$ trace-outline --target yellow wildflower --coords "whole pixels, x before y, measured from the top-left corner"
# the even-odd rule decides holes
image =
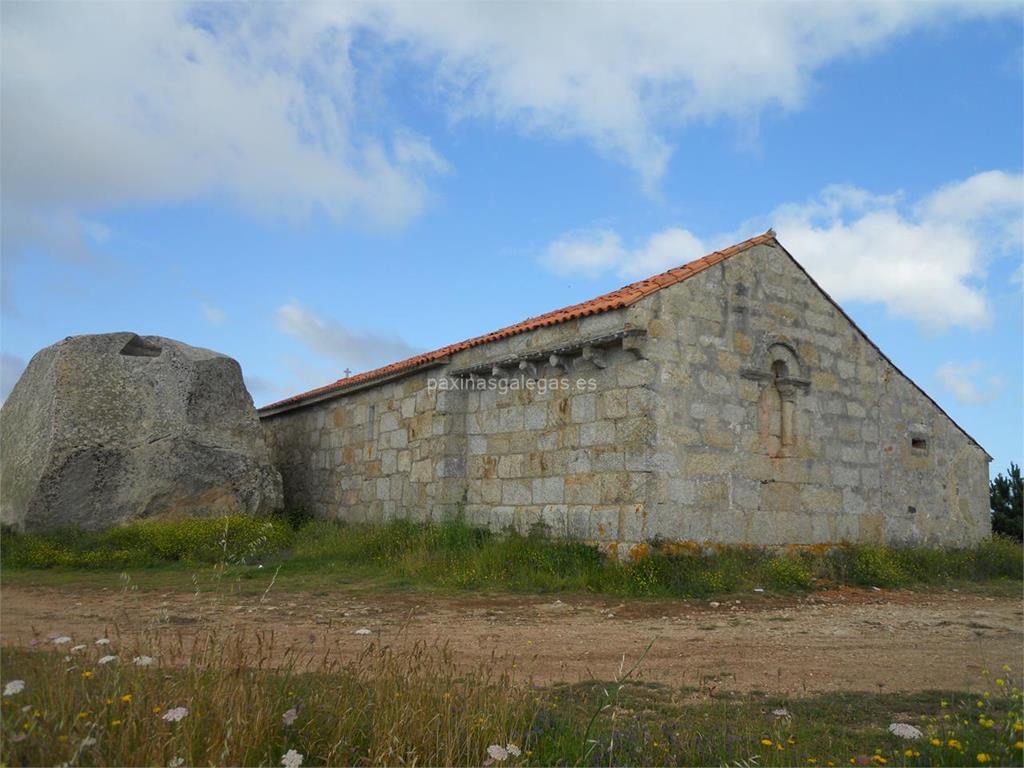
[[[1019,750],[1024,750],[1024,740],[1019,740],[1015,742],[1015,748]]]
[[[995,679],[995,684],[1000,687],[1003,687],[1005,684],[1005,680],[1000,678]]]
[[[82,672],[82,676],[84,679],[88,679],[92,677],[93,676],[93,672],[88,670]]]
[[[986,753],[978,753],[976,756],[977,761],[979,764],[983,764],[989,762],[991,757]]]
[[[1014,731],[1017,733],[1021,733],[1024,729],[1024,723],[1017,721],[1014,725]]]
[[[875,754],[872,759],[875,763],[879,765],[883,765],[888,762],[885,758],[880,755]]]
[[[942,743],[940,739],[936,738],[932,738],[930,741],[931,745],[937,747],[942,745]]]
[[[760,742],[762,745],[767,746],[772,746],[773,743],[771,739],[766,738],[762,738]]]
[[[121,725],[122,724],[122,720],[118,719],[116,719],[111,722],[111,726],[116,727]]]
[[[109,705],[113,704],[113,699],[111,698],[106,698],[105,701],[106,704]]]
[[[791,745],[796,744],[796,740],[793,736],[789,736],[787,739],[787,743]]]
[[[120,697],[121,702],[130,703],[132,700],[132,694],[128,693],[126,693]]]
[[[914,756],[914,752],[912,749],[908,749],[904,751],[904,756],[908,758],[912,758]]]
[[[808,757],[807,760],[808,764],[812,764],[812,765],[817,763],[817,759],[813,757]]]
[[[62,743],[63,743],[67,742],[68,738],[67,736],[62,734],[63,735],[58,736],[58,740]]]
[[[78,713],[78,718],[81,719],[88,717],[89,713],[86,711],[82,711]]]
[[[956,739],[949,739],[947,742],[947,746],[954,749],[961,749],[962,747],[961,742]]]

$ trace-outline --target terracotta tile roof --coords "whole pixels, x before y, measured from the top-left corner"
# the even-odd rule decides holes
[[[424,353],[369,371],[343,378],[329,384],[262,407],[259,412],[274,410],[354,385],[370,381],[425,364],[442,360],[457,352],[539,328],[627,307],[662,288],[681,282],[734,255],[757,245],[775,240],[775,231],[769,230],[762,234],[649,278],[630,284],[611,292],[583,302],[546,313],[486,334]]]

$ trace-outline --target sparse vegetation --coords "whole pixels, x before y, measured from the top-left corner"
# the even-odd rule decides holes
[[[1,544],[4,568],[125,569],[172,564],[225,563],[242,574],[257,564],[280,566],[281,585],[307,577],[387,579],[393,584],[458,590],[481,589],[535,592],[572,591],[647,597],[703,597],[758,588],[780,593],[841,585],[891,587],[1002,580],[1021,581],[1023,568],[1021,545],[1001,536],[967,548],[896,548],[859,543],[780,548],[699,545],[694,543],[652,542],[619,559],[587,543],[551,540],[539,526],[528,534],[509,532],[500,536],[455,518],[437,524],[398,519],[382,524],[348,524],[320,521],[299,522],[296,531],[285,517],[258,519],[234,516],[169,522],[139,522],[92,535],[71,531],[45,535],[4,534]]]
[[[979,679],[978,694],[937,692],[910,694],[838,693],[808,697],[716,693],[640,682],[628,672],[615,680],[536,688],[492,669],[509,669],[499,662],[461,669],[443,647],[418,646],[403,655],[370,641],[357,659],[343,664],[330,648],[313,656],[277,646],[270,630],[256,638],[205,634],[189,640],[173,634],[103,638],[39,637],[43,650],[3,649],[2,763],[6,765],[286,765],[614,765],[1019,765],[1024,746],[1019,678],[1008,666]],[[909,741],[888,732],[894,720],[920,729],[921,737]]]

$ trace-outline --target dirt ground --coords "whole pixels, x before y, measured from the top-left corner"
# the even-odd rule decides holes
[[[329,650],[351,659],[373,641],[405,649],[416,641],[447,642],[458,662],[515,665],[515,675],[541,684],[613,678],[625,657],[628,665],[654,640],[640,672],[642,679],[693,688],[798,694],[837,690],[882,692],[980,688],[982,669],[1021,664],[1024,616],[1021,600],[963,594],[843,589],[796,598],[772,598],[757,594],[726,601],[624,601],[612,598],[493,595],[436,596],[431,594],[286,592],[251,595],[63,588],[4,585],[0,590],[0,641],[3,645],[42,643],[55,632],[86,644],[99,636],[152,631],[190,638],[210,629],[255,638],[256,632],[273,630],[275,648],[291,645],[312,656]]]

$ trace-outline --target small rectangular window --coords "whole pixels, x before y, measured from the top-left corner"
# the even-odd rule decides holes
[[[920,451],[927,451],[928,446],[926,438],[920,437],[913,437],[911,440],[911,446],[913,450]]]
[[[366,440],[371,440],[374,438],[375,418],[375,406],[371,404],[368,408],[368,413],[366,435]]]

